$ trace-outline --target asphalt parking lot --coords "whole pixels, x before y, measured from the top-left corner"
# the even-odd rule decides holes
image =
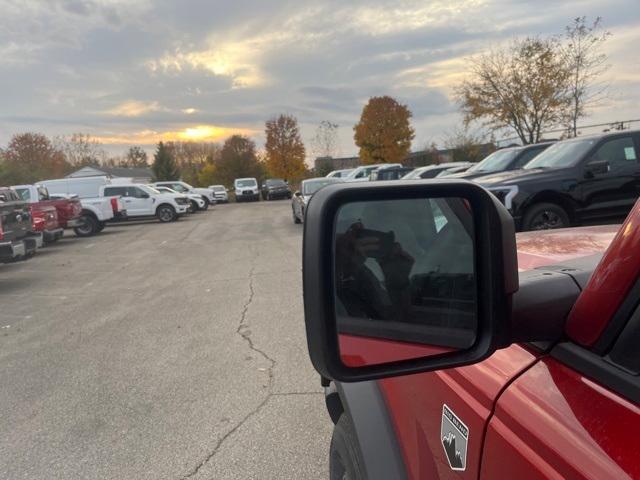
[[[221,205],[171,224],[136,223],[111,226],[95,238],[76,238],[73,234],[24,263],[0,266],[0,401],[0,479],[319,479],[328,477],[328,449],[331,429],[317,375],[309,363],[304,331],[301,279],[301,226],[292,224],[289,201]]]

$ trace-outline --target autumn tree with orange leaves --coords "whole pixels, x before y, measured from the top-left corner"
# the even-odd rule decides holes
[[[414,131],[410,124],[411,113],[407,106],[401,104],[389,96],[371,97],[361,113],[360,121],[354,127],[354,140],[359,149],[361,164],[396,163],[401,163],[409,154],[414,136]]]
[[[291,182],[296,182],[303,178],[306,172],[305,159],[305,147],[301,139],[297,119],[293,116],[281,114],[277,117],[267,121],[265,125],[266,142],[265,149],[265,157],[267,170],[271,176],[284,179]]]

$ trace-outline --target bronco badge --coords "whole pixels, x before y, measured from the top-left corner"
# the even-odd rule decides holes
[[[447,405],[443,405],[441,428],[441,439],[447,459],[452,470],[459,471],[464,471],[466,467],[467,449],[469,433],[469,429],[452,411]]]

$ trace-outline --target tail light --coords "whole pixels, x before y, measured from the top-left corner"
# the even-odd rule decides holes
[[[32,229],[37,232],[45,229],[45,219],[40,217],[32,217]]]
[[[117,214],[119,209],[118,208],[118,200],[116,197],[112,197],[110,200],[112,208],[114,214]]]

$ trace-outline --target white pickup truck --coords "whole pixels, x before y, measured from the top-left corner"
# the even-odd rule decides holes
[[[109,179],[105,177],[84,177],[82,178],[68,178],[42,181],[38,183],[46,188],[52,198],[61,197],[76,197],[81,201],[82,210],[81,215],[82,225],[74,228],[75,233],[79,236],[91,236],[103,230],[107,222],[111,221],[115,218],[126,218],[127,213],[117,198],[107,198],[100,195],[100,187],[108,183]]]
[[[155,216],[160,222],[168,222],[176,220],[188,211],[190,204],[189,199],[184,195],[172,193],[163,193],[158,191],[153,188],[143,184],[127,183],[129,184],[111,184],[100,186],[100,195],[112,197],[114,196],[121,197],[126,208],[128,218],[145,217]]]

